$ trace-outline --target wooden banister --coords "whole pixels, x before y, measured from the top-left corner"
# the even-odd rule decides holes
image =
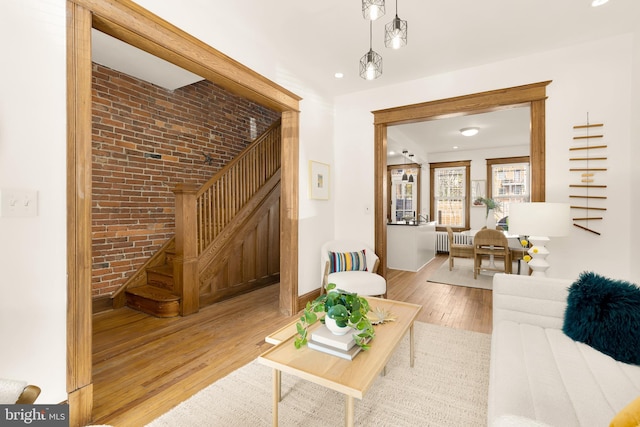
[[[250,145],[199,189],[194,184],[178,184],[174,190],[176,203],[175,215],[176,229],[175,241],[176,251],[173,268],[174,290],[182,299],[181,314],[186,315],[197,312],[199,308],[199,279],[198,258],[233,220],[238,213],[264,185],[279,171],[281,162],[281,128],[279,119]]]
[[[200,254],[208,246],[234,217],[237,213],[266,182],[279,170],[281,161],[281,142],[280,119],[226,166],[213,176],[197,193],[197,207],[198,244],[197,253]]]

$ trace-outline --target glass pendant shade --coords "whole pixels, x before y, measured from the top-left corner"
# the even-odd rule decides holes
[[[362,0],[362,13],[364,18],[372,21],[379,18],[385,14],[385,0]]]
[[[360,59],[360,76],[367,80],[374,80],[382,75],[382,57],[371,49]]]
[[[408,26],[407,21],[402,20],[396,15],[392,21],[385,25],[385,46],[389,48],[398,49],[407,45],[407,40]]]

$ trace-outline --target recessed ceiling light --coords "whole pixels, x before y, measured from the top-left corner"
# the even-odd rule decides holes
[[[597,7],[605,4],[610,0],[593,0],[591,4],[592,6],[593,7]]]
[[[468,128],[464,128],[460,129],[460,133],[465,136],[472,136],[476,135],[479,131],[479,128],[475,127],[466,127]]]
[[[460,147],[456,146],[451,147],[455,150],[456,150]]]
[[[340,79],[344,77],[344,74],[340,72],[336,72],[334,75],[335,78]]]

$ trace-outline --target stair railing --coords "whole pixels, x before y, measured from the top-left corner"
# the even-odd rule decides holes
[[[260,188],[279,170],[281,163],[281,136],[280,119],[199,189],[193,184],[178,184],[174,190],[176,206],[176,255],[174,261],[174,275],[175,291],[182,296],[181,315],[187,315],[198,311],[199,285],[198,257],[215,239]]]

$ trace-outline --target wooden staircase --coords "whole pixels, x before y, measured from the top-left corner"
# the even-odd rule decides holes
[[[172,317],[197,312],[200,306],[210,304],[279,281],[279,216],[281,127],[279,120],[199,190],[188,184],[179,184],[174,191],[176,195],[176,236],[164,244],[113,296],[113,308],[119,308],[125,305],[156,317]]]
[[[165,258],[165,263],[157,266],[149,266],[145,268],[147,283],[141,286],[127,288],[125,292],[125,304],[129,307],[157,317],[174,317],[179,315],[180,311],[180,296],[174,293],[173,262],[175,258],[175,244],[164,250]]]

